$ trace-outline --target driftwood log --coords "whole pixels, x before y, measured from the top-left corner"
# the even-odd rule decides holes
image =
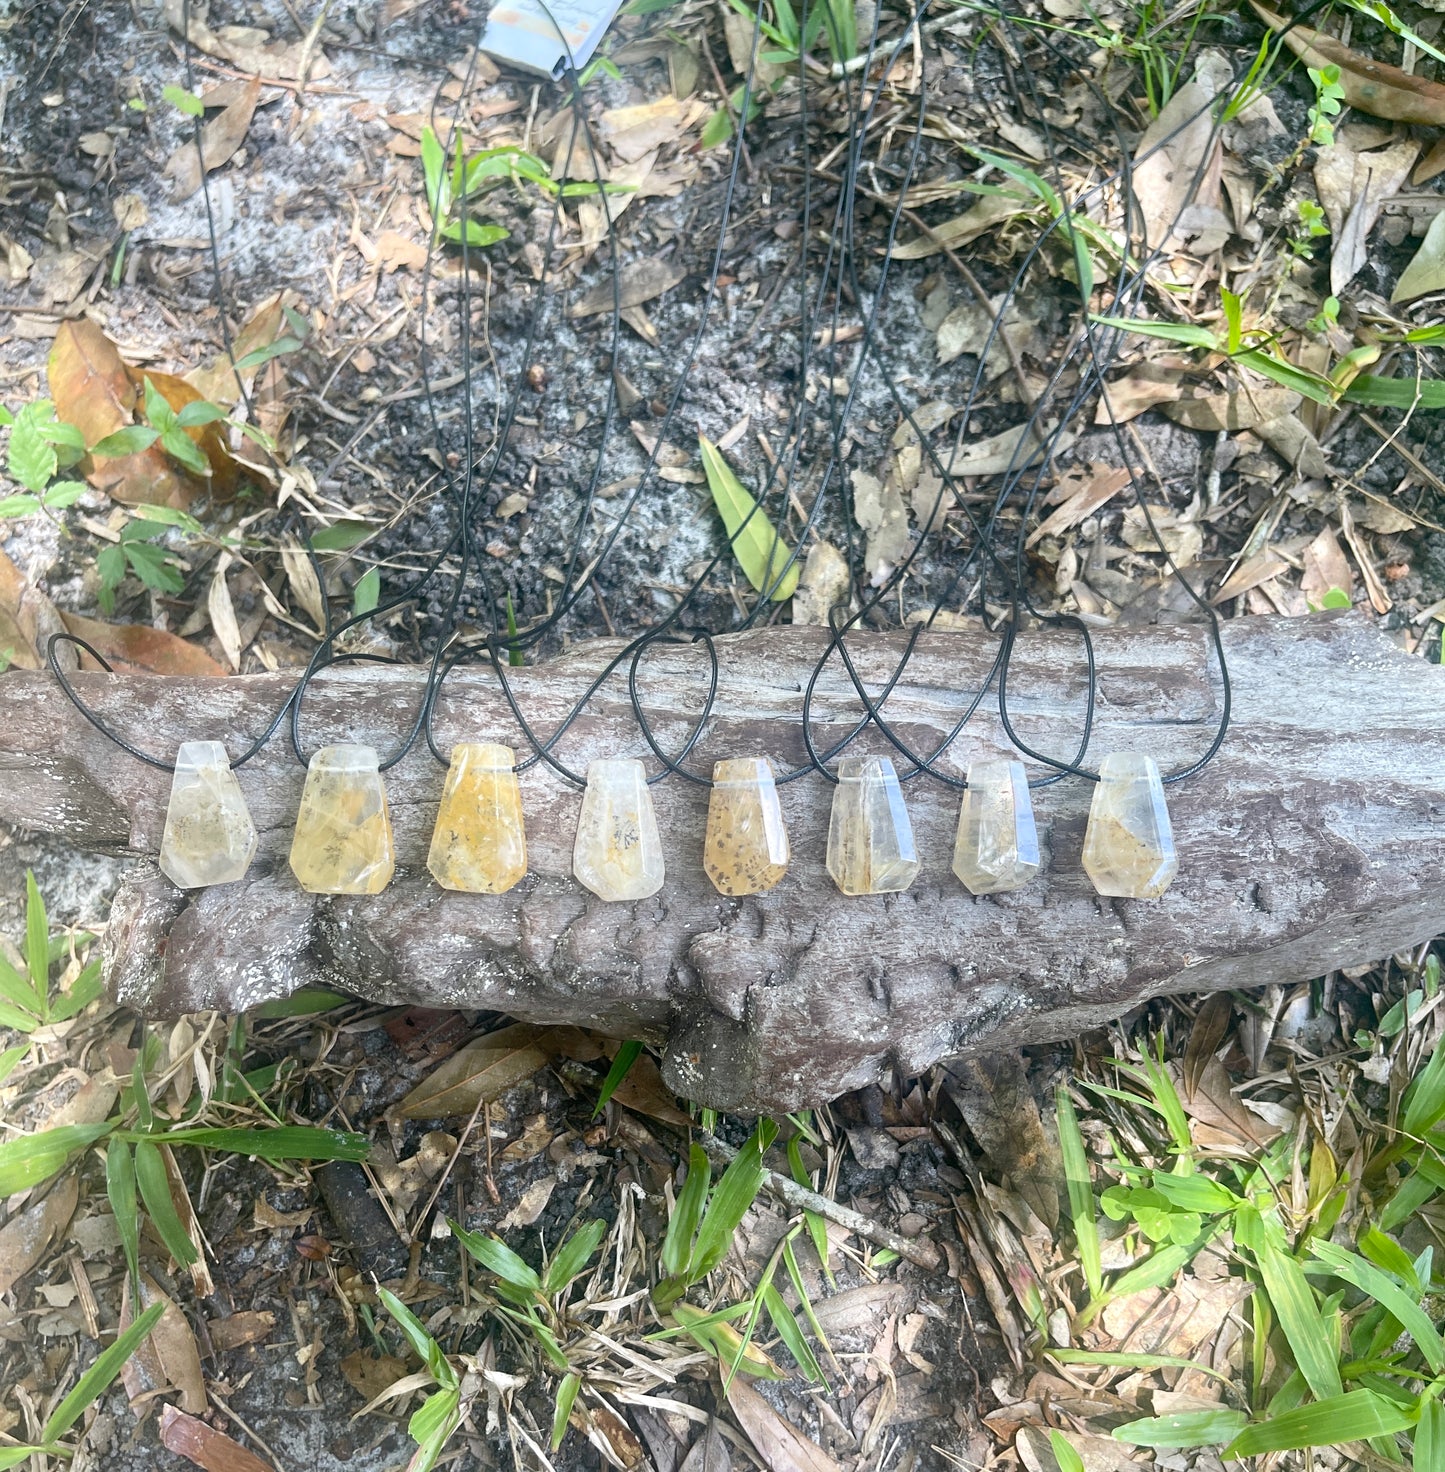
[[[633,905],[600,903],[570,877],[570,852],[580,794],[542,767],[522,778],[532,872],[507,896],[444,893],[423,864],[443,772],[421,749],[387,775],[398,850],[397,878],[376,898],[318,898],[299,891],[285,860],[303,775],[282,738],[239,773],[261,843],[244,883],[181,894],[155,868],[169,778],[116,750],[83,721],[44,672],[0,676],[0,818],[90,848],[139,857],[116,900],[106,946],[111,988],[146,1015],[248,1007],[308,983],[332,984],[380,1001],[494,1009],[526,1021],[575,1023],[661,1045],[667,1079],[682,1095],[721,1108],[774,1111],[813,1104],[896,1071],[908,1076],[947,1054],[1076,1036],[1163,992],[1296,982],[1413,946],[1445,928],[1445,676],[1351,614],[1240,620],[1225,626],[1235,721],[1217,760],[1200,776],[1168,789],[1182,865],[1174,887],[1158,902],[1101,900],[1078,865],[1091,788],[1072,779],[1035,794],[1046,868],[1015,895],[973,899],[949,872],[959,795],[920,780],[906,789],[925,868],[909,892],[888,897],[843,898],[823,867],[830,787],[811,775],[781,789],[794,862],[776,891],[736,902],[717,895],[700,868],[707,792],[673,777],[654,787],[668,874],[660,894]],[[1092,753],[1138,748],[1175,767],[1203,751],[1218,717],[1222,692],[1201,627],[1118,629],[1098,634],[1099,711]],[[822,646],[820,632],[785,628],[722,638],[720,694],[693,769],[725,754],[768,754],[780,769],[801,760],[801,688]],[[75,683],[102,716],[148,750],[169,755],[181,739],[220,739],[236,752],[286,693],[291,674],[202,680],[91,674]],[[356,665],[327,672],[307,696],[303,725],[309,747],[344,739],[391,747],[410,723],[423,686],[420,670]],[[950,725],[990,666],[995,646],[981,634],[927,634],[887,706],[897,729],[921,750]],[[1021,639],[1010,687],[1017,727],[1031,744],[1063,754],[1076,742],[1084,691],[1078,642],[1041,634]],[[648,656],[638,688],[665,750],[681,744],[706,687],[702,648],[667,645]],[[617,646],[597,642],[514,676],[518,700],[539,731],[549,730]],[[597,755],[646,754],[619,674],[606,684],[558,748],[575,770]],[[438,716],[439,739],[517,739],[490,671],[457,671]],[[835,659],[814,705],[819,742],[848,729],[861,707]],[[976,755],[1007,751],[990,697],[949,753],[956,772]],[[856,640],[858,670],[875,691],[892,671],[903,638],[880,633]],[[888,750],[875,732],[854,749]]]

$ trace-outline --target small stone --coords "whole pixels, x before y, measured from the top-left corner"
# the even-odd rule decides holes
[[[969,764],[952,865],[954,874],[973,895],[1009,892],[1022,887],[1039,872],[1040,856],[1036,826],[1025,769],[1018,761],[980,761]]]
[[[889,758],[870,756],[840,760],[831,809],[826,861],[827,869],[844,895],[860,895],[896,892],[909,888],[920,868],[911,823],[893,764]]]
[[[1135,753],[1112,753],[1103,760],[1091,804],[1082,857],[1082,865],[1099,894],[1112,897],[1155,898],[1166,892],[1179,868],[1160,772],[1153,758]]]
[[[212,741],[183,742],[178,749],[159,857],[159,869],[181,889],[200,888],[243,879],[257,846],[257,833],[223,744]]]
[[[499,894],[510,890],[528,871],[523,814],[514,751],[504,745],[489,743],[460,743],[453,748],[426,866],[442,888],[472,893]]]
[[[342,743],[318,750],[309,763],[290,854],[290,865],[301,886],[309,892],[332,894],[377,894],[385,888],[394,873],[394,847],[386,795],[375,748]]]
[[[588,889],[606,901],[631,901],[649,897],[661,888],[665,873],[662,847],[651,796],[642,762],[634,759],[600,759],[589,764],[574,848],[573,874]]]
[[[705,837],[704,870],[716,889],[724,895],[741,896],[769,891],[781,880],[789,864],[790,850],[772,769],[766,758],[737,758],[718,761],[714,766]]]

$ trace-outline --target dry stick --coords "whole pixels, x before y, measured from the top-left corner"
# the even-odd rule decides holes
[[[939,1249],[925,1238],[907,1239],[887,1229],[872,1219],[798,1184],[789,1178],[765,1169],[764,1185],[784,1204],[795,1209],[814,1212],[853,1233],[930,1271],[936,1270],[943,1260]],[[698,1141],[713,1164],[725,1169],[735,1158],[738,1151],[714,1136],[702,1133]]]

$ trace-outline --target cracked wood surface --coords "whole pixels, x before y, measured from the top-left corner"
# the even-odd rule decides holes
[[[794,855],[788,876],[768,895],[730,901],[715,893],[701,869],[706,789],[671,778],[654,787],[668,873],[660,894],[635,904],[603,904],[570,878],[579,793],[543,766],[522,776],[531,872],[506,896],[442,892],[423,867],[444,772],[422,748],[387,774],[399,863],[394,883],[376,898],[315,897],[300,891],[285,862],[303,774],[282,737],[238,774],[261,839],[247,880],[207,891],[180,893],[154,868],[170,778],[115,749],[79,716],[44,672],[0,676],[0,818],[90,848],[139,856],[116,900],[105,952],[112,991],[146,1015],[251,1006],[307,983],[335,985],[380,1001],[493,1009],[526,1021],[575,1023],[661,1045],[667,1079],[685,1097],[721,1108],[778,1111],[816,1103],[896,1071],[908,1076],[947,1054],[1072,1037],[1164,992],[1295,982],[1387,955],[1445,931],[1438,877],[1445,865],[1445,676],[1351,614],[1239,620],[1223,629],[1234,690],[1234,727],[1205,774],[1168,789],[1181,863],[1177,882],[1160,901],[1101,900],[1078,865],[1091,789],[1074,779],[1035,792],[1045,871],[1019,893],[974,899],[949,872],[959,793],[923,779],[905,785],[924,870],[905,894],[845,899],[823,868],[831,787],[812,774],[780,789]],[[1113,629],[1096,634],[1100,696],[1091,760],[1114,748],[1147,751],[1167,770],[1195,759],[1209,742],[1222,695],[1203,628]],[[801,761],[801,690],[824,642],[820,631],[778,627],[719,639],[719,699],[691,769],[726,755],[768,755],[780,771]],[[75,684],[105,718],[144,749],[169,757],[182,739],[221,739],[233,753],[263,726],[295,677],[289,673],[210,680],[81,674]],[[328,671],[307,694],[302,723],[304,742],[371,741],[385,753],[411,724],[423,686],[422,670],[358,665]],[[996,645],[982,634],[925,634],[886,709],[900,734],[921,749],[949,727],[989,669]],[[1067,756],[1077,741],[1084,688],[1078,639],[1050,633],[1021,637],[1010,681],[1010,713],[1029,744]],[[702,647],[664,646],[649,654],[638,689],[664,750],[681,744],[707,687]],[[542,667],[512,671],[518,701],[537,731],[549,731],[617,646],[598,641]],[[648,754],[628,705],[625,671],[609,680],[557,748],[577,771],[595,756]],[[442,750],[458,739],[521,742],[489,670],[455,672],[436,723]],[[850,728],[861,708],[836,658],[818,687],[814,731],[820,745]],[[948,752],[948,770],[1009,750],[990,698]],[[887,680],[905,639],[868,633],[849,643],[872,691]],[[852,749],[889,750],[870,732]]]

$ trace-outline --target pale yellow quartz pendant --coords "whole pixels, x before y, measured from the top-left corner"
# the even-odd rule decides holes
[[[177,752],[159,859],[159,869],[181,889],[199,888],[237,881],[245,876],[257,845],[257,833],[223,744],[212,741],[182,742]]]
[[[385,888],[394,873],[394,845],[385,789],[375,749],[364,745],[341,744],[322,748],[312,757],[308,767],[290,854],[290,865],[301,886],[309,892],[331,894],[377,894]]]
[[[642,762],[634,759],[600,759],[589,764],[574,848],[573,871],[576,878],[599,898],[609,901],[633,901],[651,896],[661,888],[665,875],[662,847],[650,791]]]
[[[503,745],[488,743],[465,743],[454,745],[426,865],[442,888],[473,893],[500,894],[512,888],[527,872],[525,832],[514,750]]]
[[[1092,799],[1082,857],[1082,865],[1099,894],[1112,897],[1153,898],[1163,895],[1177,874],[1178,862],[1160,772],[1153,758],[1135,753],[1112,753],[1104,758]]]
[[[954,874],[973,895],[1008,892],[1020,888],[1037,874],[1040,866],[1039,844],[1026,773],[1021,763],[1014,761],[982,761],[969,764],[952,865]]]
[[[790,850],[772,769],[766,758],[740,758],[718,761],[714,766],[705,837],[704,870],[716,889],[726,896],[743,896],[771,890],[781,879],[789,866]]]
[[[837,886],[845,895],[864,895],[903,891],[910,886],[920,869],[911,823],[892,761],[885,757],[870,756],[840,760],[831,808],[826,865]]]

